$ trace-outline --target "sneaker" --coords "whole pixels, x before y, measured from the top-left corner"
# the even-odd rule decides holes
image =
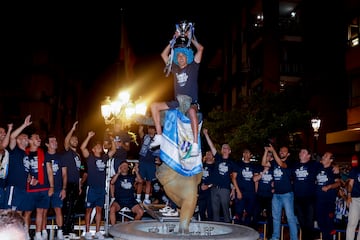
[[[42,235],[41,237],[41,232],[36,232],[35,237],[34,235],[34,240],[43,240]]]
[[[163,212],[162,215],[164,216],[173,217],[177,217],[179,214],[177,210],[171,209],[171,210],[167,212]]]
[[[195,157],[199,155],[199,148],[198,143],[193,143],[191,147],[190,154],[190,156]]]
[[[161,145],[162,140],[162,136],[158,134],[156,134],[152,140],[152,142],[150,144],[150,148],[153,148]]]
[[[48,234],[46,230],[42,230],[42,238],[43,240],[47,240],[48,238]]]
[[[199,211],[199,207],[198,204],[195,208],[194,213],[195,211],[195,213]]]
[[[142,203],[141,199],[136,199],[137,203],[140,203],[138,204]]]
[[[159,212],[163,213],[168,212],[172,210],[174,210],[168,206],[164,206],[166,207],[159,209]]]
[[[124,212],[131,212],[131,209],[127,207],[124,207],[119,211]]]
[[[62,229],[58,229],[57,232],[57,240],[63,240],[64,238]]]
[[[146,205],[150,205],[151,204],[151,200],[147,199],[146,199],[142,202]]]
[[[84,238],[87,239],[93,239],[91,232],[86,232]]]
[[[102,233],[100,232],[96,232],[95,234],[95,238],[98,239],[105,239]]]

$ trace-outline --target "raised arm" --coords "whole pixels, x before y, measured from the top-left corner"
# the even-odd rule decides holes
[[[269,150],[272,152],[274,159],[281,168],[287,168],[287,164],[283,161],[281,159],[275,149],[270,143],[269,146]]]
[[[211,151],[213,155],[214,156],[217,152],[217,151],[213,143],[208,134],[208,129],[204,128],[203,131],[203,133],[209,146]]]
[[[67,152],[69,150],[70,146],[70,140],[73,134],[73,133],[76,129],[76,127],[78,123],[78,121],[75,121],[73,125],[69,132],[67,134],[64,140],[64,148]]]
[[[111,142],[111,147],[108,153],[109,159],[113,157],[115,155],[116,151],[116,146],[113,138],[112,137],[110,138]]]
[[[192,43],[195,47],[197,51],[196,52],[194,56],[194,60],[196,63],[200,63],[202,58],[204,48],[202,44],[200,44],[194,37],[192,40]]]
[[[31,117],[31,115],[28,115],[25,119],[23,124],[12,132],[10,135],[10,139],[9,146],[10,149],[14,149],[16,145],[16,137],[27,127],[32,124]]]
[[[1,148],[5,149],[9,144],[10,140],[10,135],[13,128],[13,124],[11,123],[12,124],[8,124],[8,127],[5,138],[4,138],[0,147]]]
[[[261,165],[265,167],[270,167],[271,165],[269,161],[267,156],[270,151],[269,147],[264,147],[264,153],[262,157],[262,160]]]
[[[87,146],[90,140],[95,134],[95,132],[91,131],[89,132],[88,133],[88,134],[86,138],[81,145],[80,149],[84,158],[85,158],[89,157],[90,153],[88,149],[87,150]]]
[[[173,36],[172,41],[171,39],[168,45],[167,43],[167,45],[161,53],[161,57],[163,60],[165,64],[167,64],[169,60],[169,56],[172,45],[174,44],[177,38],[180,34],[178,31],[176,31]]]

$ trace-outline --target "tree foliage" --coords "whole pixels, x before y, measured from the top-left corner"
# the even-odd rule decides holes
[[[220,109],[215,109],[208,113],[204,121],[203,127],[208,129],[211,138],[219,150],[222,143],[229,143],[232,149],[232,157],[235,159],[241,159],[243,148],[248,148],[256,155],[262,155],[264,144],[270,141],[275,144],[293,144],[293,133],[297,133],[309,128],[310,113],[304,108],[305,104],[303,99],[283,93],[274,94],[269,92],[268,94],[256,95],[240,99],[240,104],[234,106],[232,110],[226,112]],[[205,142],[205,148],[207,147]]]

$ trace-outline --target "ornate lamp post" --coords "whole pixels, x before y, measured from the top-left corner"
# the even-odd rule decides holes
[[[319,130],[321,124],[321,120],[317,117],[312,119],[311,120],[311,125],[314,131],[314,155],[316,159],[317,157],[317,147],[319,134],[318,130]]]
[[[133,116],[140,115],[145,115],[146,111],[146,107],[145,103],[141,102],[141,99],[137,100],[135,103],[131,101],[129,92],[124,91],[119,93],[117,100],[112,101],[108,95],[101,105],[101,113],[104,119],[106,125],[110,124],[119,129],[115,130],[123,130],[133,122]],[[107,161],[106,178],[106,189],[105,204],[104,208],[105,212],[105,235],[108,236],[109,228],[109,221],[110,199],[110,182],[111,178],[110,174],[111,166],[111,160]]]
[[[146,111],[146,106],[144,102],[141,102],[141,98],[134,103],[134,102],[130,100],[130,94],[125,91],[120,92],[117,99],[112,102],[109,96],[105,97],[107,98],[102,102],[101,109],[101,113],[105,121],[105,125],[111,124],[115,124],[115,123],[119,124],[122,131],[126,125],[127,127],[132,121],[132,117],[135,115],[145,115]]]

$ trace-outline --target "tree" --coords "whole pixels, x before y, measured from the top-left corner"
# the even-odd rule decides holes
[[[305,107],[306,101],[296,96],[284,92],[275,94],[270,93],[259,95],[254,95],[240,99],[241,104],[234,106],[231,111],[225,112],[220,109],[215,109],[208,113],[204,120],[203,128],[209,128],[213,142],[219,145],[223,143],[229,143],[232,148],[232,157],[235,159],[241,159],[243,148],[249,148],[256,155],[261,156],[265,144],[271,142],[279,147],[280,144],[287,144],[295,150],[300,147],[301,141],[294,139],[294,136],[301,134],[304,130],[309,128],[310,113]]]

